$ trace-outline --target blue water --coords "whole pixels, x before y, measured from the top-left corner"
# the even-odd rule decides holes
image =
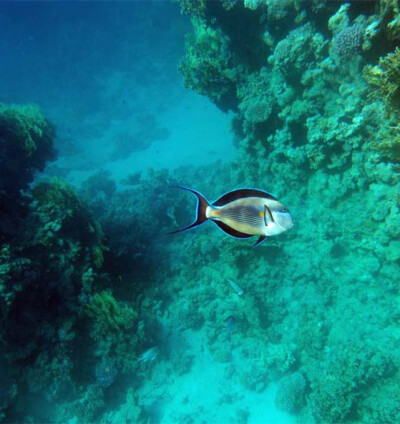
[[[174,1],[0,2],[0,359],[0,423],[181,423],[252,424],[395,423],[400,421],[399,347],[400,207],[400,11],[397,1],[336,2],[283,0],[182,0]],[[231,220],[222,232],[212,221],[186,232],[168,234],[205,217],[201,207],[196,214],[196,197],[173,186],[189,187],[199,191],[210,202],[238,188],[256,188],[267,192],[261,206],[252,202],[249,209],[262,217],[255,233]],[[269,235],[259,247],[251,247],[263,233]],[[278,214],[292,214],[293,228]],[[243,201],[243,191],[230,199]]]

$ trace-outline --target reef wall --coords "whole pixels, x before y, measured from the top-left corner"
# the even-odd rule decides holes
[[[0,290],[0,368],[2,376],[0,386],[0,421],[5,422],[26,422],[30,421],[62,422],[74,416],[85,422],[93,421],[96,413],[104,406],[103,392],[118,376],[119,371],[131,372],[135,369],[137,349],[140,345],[137,312],[123,301],[115,299],[110,290],[117,276],[106,272],[105,260],[112,261],[103,231],[84,202],[79,199],[70,185],[59,179],[39,183],[31,187],[27,184],[33,180],[34,170],[42,170],[48,160],[54,157],[53,140],[56,132],[37,107],[0,105],[0,112]]]
[[[174,173],[149,171],[145,176],[131,175],[122,193],[103,171],[86,180],[78,194],[66,183],[57,179],[30,187],[34,170],[40,170],[53,155],[54,130],[37,108],[9,106],[0,107],[0,352],[0,409],[2,421],[99,422],[151,422],[149,411],[142,405],[137,391],[147,381],[164,382],[154,363],[165,361],[165,374],[181,375],[191,370],[191,353],[171,347],[171,333],[201,330],[214,360],[229,365],[228,379],[248,391],[261,392],[272,382],[277,383],[276,407],[296,415],[299,423],[398,422],[400,418],[399,349],[400,201],[400,49],[400,11],[396,0],[348,2],[281,0],[210,1],[180,0],[181,10],[191,16],[194,30],[188,39],[180,67],[186,86],[207,97],[223,111],[233,111],[232,130],[239,157],[232,163],[199,168],[187,166]],[[295,228],[253,250],[250,243],[226,237],[209,223],[192,232],[166,236],[166,232],[187,224],[193,210],[186,194],[166,188],[171,185],[188,185],[204,193],[210,200],[235,187],[259,187],[270,191],[292,210]],[[246,422],[247,413],[238,404],[234,422]],[[197,422],[177,411],[174,422]],[[227,280],[235,281],[244,291],[239,297]],[[233,360],[232,351],[242,362]]]
[[[397,1],[345,2],[280,0],[197,2],[181,0],[182,11],[191,15],[194,31],[187,39],[187,51],[180,67],[186,86],[207,97],[223,110],[235,111],[232,126],[239,152],[238,161],[211,173],[209,180],[195,186],[214,199],[231,187],[243,186],[262,187],[273,192],[291,209],[295,222],[293,230],[251,251],[246,244],[204,230],[192,237],[183,238],[184,248],[180,261],[193,266],[179,269],[179,275],[170,280],[171,291],[179,288],[180,298],[175,308],[177,321],[196,324],[203,323],[208,327],[208,339],[220,360],[227,359],[232,346],[252,346],[265,365],[241,377],[245,385],[253,386],[251,379],[259,378],[264,383],[298,373],[305,377],[303,404],[296,406],[301,422],[396,422],[400,413],[396,400],[400,388],[397,382],[399,362],[397,307],[399,297],[400,253],[399,231],[400,219],[399,109],[400,89],[400,13]],[[241,336],[221,341],[225,335],[215,330],[233,308],[229,285],[220,283],[227,277],[240,282],[246,295],[233,306],[244,330]],[[190,317],[182,316],[182,304],[191,298]]]

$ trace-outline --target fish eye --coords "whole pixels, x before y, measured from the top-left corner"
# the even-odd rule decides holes
[[[277,209],[276,212],[283,213],[289,213],[288,209],[284,208],[285,207],[281,207]]]

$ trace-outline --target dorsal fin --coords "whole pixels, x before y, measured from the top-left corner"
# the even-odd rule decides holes
[[[220,221],[214,220],[212,220],[217,226],[226,233],[234,237],[239,238],[247,238],[252,237],[252,235],[240,232],[232,228],[226,224]]]
[[[250,197],[256,197],[267,198],[273,200],[278,200],[270,194],[264,191],[256,189],[239,189],[227,193],[222,196],[218,199],[211,205],[216,206],[223,206],[235,200]]]

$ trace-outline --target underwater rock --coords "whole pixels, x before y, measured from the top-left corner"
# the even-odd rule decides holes
[[[348,12],[350,7],[350,3],[346,3],[341,5],[339,9],[335,12],[335,14],[330,17],[328,21],[328,26],[331,31],[335,34],[339,33],[342,30],[349,26],[350,22],[349,15],[348,17]]]
[[[25,189],[28,183],[32,182],[34,171],[37,170],[42,171],[46,162],[55,157],[55,151],[53,147],[53,141],[55,134],[54,127],[46,120],[38,107],[32,105],[26,106],[11,106],[0,103],[0,192],[1,194],[0,201],[4,204],[2,200],[5,192],[8,195],[17,195],[21,189]]]
[[[257,8],[266,4],[266,0],[244,0],[244,7],[252,10],[256,10]]]
[[[297,8],[298,4],[297,0],[268,0],[267,5],[268,9],[268,19],[271,21],[277,21],[281,20],[287,16],[290,12]]]
[[[232,60],[232,56],[229,51],[229,38],[220,30],[216,30],[205,26],[200,22],[196,21],[194,27],[195,31],[194,35],[188,36],[186,42],[186,53],[179,66],[179,70],[183,74],[185,87],[190,88],[198,93],[202,95],[207,95],[222,111],[227,111],[236,107],[237,103],[235,89],[236,71],[233,67]]]
[[[278,42],[272,55],[268,58],[268,62],[274,66],[278,70],[279,70],[292,82],[293,78],[299,79],[302,73],[311,66],[314,61],[322,58],[322,51],[326,44],[322,34],[316,33],[311,23],[308,23],[291,31],[286,38]]]
[[[180,4],[182,13],[191,16],[199,17],[203,17],[205,16],[206,6],[206,1],[204,0],[178,0]]]

